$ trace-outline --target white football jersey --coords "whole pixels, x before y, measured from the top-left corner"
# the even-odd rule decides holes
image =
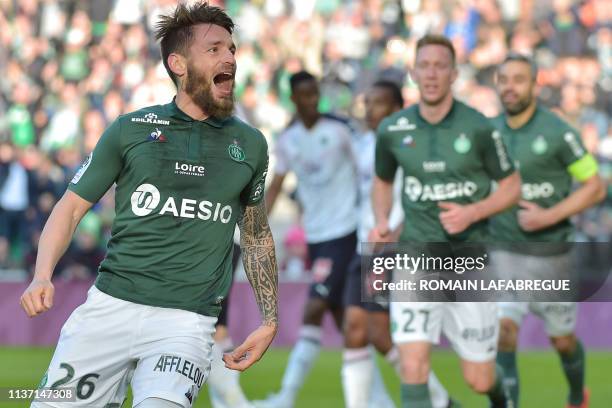
[[[368,237],[369,233],[375,225],[375,218],[372,206],[371,193],[375,171],[375,153],[376,137],[374,131],[369,131],[356,137],[353,145],[354,155],[357,159],[357,168],[359,187],[359,209],[358,242],[368,242]],[[394,182],[394,197],[393,204],[389,220],[389,227],[394,230],[403,220],[404,216],[401,203],[402,170],[398,169]],[[360,252],[359,244],[358,246],[358,252]]]
[[[342,237],[357,229],[357,185],[355,160],[352,153],[352,130],[343,120],[327,115],[323,115],[311,129],[306,129],[300,120],[295,120],[279,137],[275,145],[276,166],[275,173],[282,175],[290,171],[294,172],[298,180],[297,197],[303,207],[303,221],[308,243],[317,243]]]

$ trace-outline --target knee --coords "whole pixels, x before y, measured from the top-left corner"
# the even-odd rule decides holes
[[[505,318],[500,320],[500,331],[498,344],[499,346],[499,351],[507,352],[511,352],[516,350],[518,334],[518,326],[514,321],[510,319]]]
[[[576,338],[572,333],[571,335],[555,337],[551,337],[551,342],[559,354],[571,354],[575,351],[576,347]]]
[[[363,316],[360,312],[354,313],[348,312],[345,317],[343,327],[346,345],[353,348],[364,347],[368,345],[367,322],[367,316]]]
[[[410,358],[403,358],[401,362],[401,375],[403,382],[413,384],[419,384],[426,383],[429,375],[430,367],[430,363],[427,356],[415,355],[411,355]]]
[[[470,388],[475,392],[481,394],[485,394],[489,392],[495,383],[495,379],[494,375],[485,375],[479,374],[481,375],[473,375],[466,377],[466,381]]]

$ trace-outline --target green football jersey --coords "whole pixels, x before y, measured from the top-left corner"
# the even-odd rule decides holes
[[[494,120],[522,177],[522,199],[533,202],[542,207],[548,208],[565,199],[571,192],[572,178],[583,181],[598,173],[597,162],[585,149],[577,132],[553,113],[539,105],[530,120],[519,129],[508,128],[504,115],[498,117]],[[569,218],[544,230],[528,232],[521,229],[518,223],[517,213],[520,207],[516,206],[492,219],[490,226],[492,235],[497,242],[563,242],[571,240],[573,230]]]
[[[382,179],[392,181],[398,167],[402,168],[404,175],[402,201],[405,217],[404,227],[399,241],[422,242],[481,242],[487,239],[487,220],[472,225],[460,234],[450,235],[443,228],[439,220],[439,202],[452,202],[465,205],[482,200],[490,194],[492,181],[502,179],[513,173],[514,167],[500,136],[488,119],[475,110],[458,101],[454,101],[451,110],[440,123],[433,125],[422,118],[416,105],[395,113],[384,120],[377,129],[376,162],[376,175]]]
[[[89,202],[95,203],[115,183],[115,217],[105,259],[100,265],[96,285],[100,290],[114,297],[141,304],[188,310],[204,315],[217,316],[220,310],[220,303],[227,294],[232,280],[231,264],[233,235],[237,219],[244,206],[254,205],[262,201],[268,161],[267,144],[261,133],[233,116],[222,121],[212,118],[202,121],[193,120],[173,103],[149,107],[120,117],[106,130],[94,150],[73,178],[68,188]]]

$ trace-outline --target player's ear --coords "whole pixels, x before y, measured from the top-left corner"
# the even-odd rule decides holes
[[[171,53],[168,57],[168,65],[173,73],[178,77],[181,78],[184,76],[187,70],[187,62],[184,56],[176,53]]]

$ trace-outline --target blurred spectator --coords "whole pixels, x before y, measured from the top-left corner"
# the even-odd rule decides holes
[[[413,63],[415,42],[426,33],[446,33],[456,46],[459,77],[454,87],[458,97],[492,117],[499,112],[499,104],[491,88],[496,66],[510,49],[533,56],[540,68],[538,79],[541,100],[571,122],[579,130],[588,148],[597,154],[604,176],[612,181],[612,143],[610,116],[612,108],[612,8],[607,0],[331,0],[230,0],[210,2],[227,8],[236,21],[237,64],[236,93],[243,117],[264,132],[273,151],[274,138],[293,117],[287,77],[304,68],[322,78],[321,110],[353,114],[360,120],[359,95],[370,83],[382,77],[404,84],[402,92],[408,105],[418,101],[418,93],[407,71]],[[121,114],[152,104],[168,103],[175,90],[164,69],[152,33],[159,15],[175,7],[176,0],[99,0],[88,2],[69,0],[0,0],[0,189],[1,226],[0,262],[30,265],[44,220],[87,153],[91,152],[104,129]],[[80,234],[74,247],[80,255],[104,246],[113,215],[113,189],[93,209],[101,224],[96,237]],[[610,199],[606,207],[589,216],[583,225],[593,236],[610,236]],[[82,276],[93,267],[71,252],[59,269],[72,257],[72,276]],[[299,250],[287,246],[289,253]]]

